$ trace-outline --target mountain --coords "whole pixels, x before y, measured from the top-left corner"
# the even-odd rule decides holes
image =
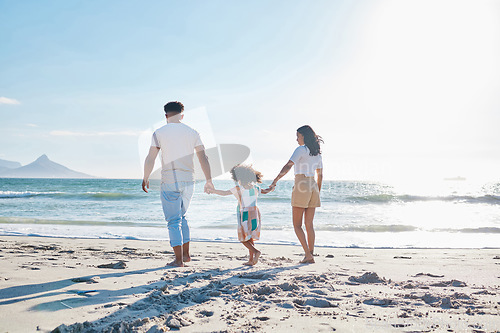
[[[62,165],[52,161],[44,154],[30,164],[13,169],[11,169],[0,171],[0,177],[5,178],[95,178],[89,175],[72,170]]]
[[[21,167],[21,164],[18,162],[9,161],[0,159],[0,173],[16,168]]]
[[[18,168],[22,166],[19,162],[8,161],[6,160],[0,159],[0,168],[4,168],[9,169]]]

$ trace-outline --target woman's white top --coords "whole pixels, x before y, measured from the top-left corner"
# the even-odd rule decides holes
[[[309,148],[304,145],[296,148],[290,159],[294,164],[294,168],[295,174],[303,174],[307,177],[314,177],[316,169],[323,169],[321,153],[315,156],[311,156]]]

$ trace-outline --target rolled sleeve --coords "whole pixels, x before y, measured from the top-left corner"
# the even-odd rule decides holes
[[[155,147],[160,148],[160,144],[156,134],[156,132],[154,132],[152,136],[151,145],[151,147]]]
[[[194,147],[204,146],[199,133],[197,131],[196,133],[195,142]]]
[[[300,146],[296,148],[294,152],[290,158],[291,161],[295,164],[297,164],[300,158],[303,154],[303,148],[304,147]]]

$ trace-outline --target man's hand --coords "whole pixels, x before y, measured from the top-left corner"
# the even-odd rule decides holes
[[[213,190],[215,190],[215,188],[212,182],[213,181],[207,181],[204,187],[204,192],[208,194],[213,193]]]
[[[142,188],[144,192],[148,193],[148,190],[146,189],[149,189],[149,180],[143,179],[142,184]]]

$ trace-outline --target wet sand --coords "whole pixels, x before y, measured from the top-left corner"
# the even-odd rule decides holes
[[[192,260],[187,267],[175,268],[164,266],[174,258],[167,242],[154,241],[20,237],[1,236],[0,244],[0,332],[163,332],[171,330],[186,332],[367,332],[498,332],[500,328],[500,249],[392,249],[316,248],[315,264],[298,264],[302,257],[301,248],[293,246],[256,244],[262,253],[259,263],[252,267],[245,266],[247,251],[240,243],[191,243]]]

